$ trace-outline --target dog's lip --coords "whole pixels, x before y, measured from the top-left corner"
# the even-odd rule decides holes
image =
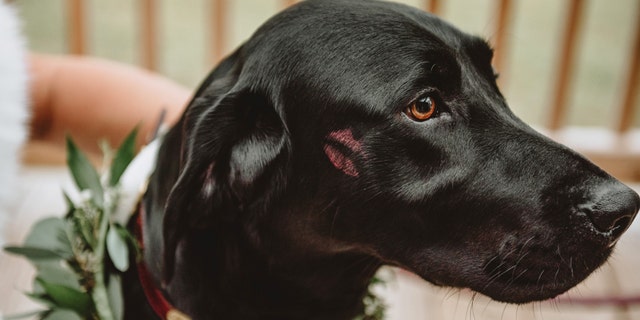
[[[600,267],[613,250],[612,247],[602,247],[602,250],[597,254],[592,255],[594,260],[589,263],[589,267],[585,269],[573,269],[567,274],[567,270],[555,269],[559,272],[558,276],[553,269],[548,269],[549,265],[544,260],[539,264],[534,264],[523,266],[535,274],[540,270],[547,269],[553,273],[554,277],[543,279],[534,279],[530,276],[513,278],[501,277],[493,278],[488,274],[484,273],[484,279],[480,281],[475,285],[470,286],[470,288],[490,297],[495,300],[508,303],[524,303],[551,299],[567,291],[580,283]]]
[[[569,290],[586,278],[592,272],[588,272],[583,276],[570,278],[560,281],[556,279],[548,281],[534,281],[523,279],[508,280],[504,279],[486,279],[486,282],[492,282],[489,284],[480,284],[480,286],[471,286],[472,289],[490,297],[495,300],[507,303],[525,303],[537,301],[541,301],[551,299]]]
[[[514,303],[519,304],[552,299],[564,293],[576,285],[576,283],[570,282],[563,282],[563,283],[532,285],[509,285],[492,289],[479,290],[474,287],[470,288],[485,295],[496,301],[507,303]]]

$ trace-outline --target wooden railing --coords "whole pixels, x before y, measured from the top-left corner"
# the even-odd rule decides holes
[[[628,62],[620,74],[625,77],[621,91],[617,96],[623,97],[618,101],[611,102],[619,106],[610,106],[618,111],[614,127],[609,132],[613,138],[603,140],[603,145],[595,147],[590,145],[582,151],[608,170],[624,179],[640,181],[640,148],[637,141],[628,142],[635,111],[637,113],[638,80],[640,69],[640,0],[635,7],[637,14],[635,21],[633,43],[631,50],[624,59]],[[568,110],[568,98],[571,93],[571,84],[575,70],[576,53],[580,49],[577,42],[582,30],[586,4],[586,0],[565,0],[566,7],[561,45],[555,54],[556,68],[552,83],[552,103],[548,118],[544,124],[548,134],[573,146],[573,141],[563,141],[569,139],[558,133],[565,128],[565,120]],[[142,34],[140,46],[140,64],[151,70],[157,70],[158,23],[157,18],[158,0],[140,0],[139,13],[139,28]],[[495,21],[492,42],[496,52],[494,60],[495,67],[502,73],[506,73],[508,67],[510,23],[513,19],[513,0],[495,0]],[[209,54],[215,62],[220,60],[228,51],[228,15],[230,0],[210,0],[209,29],[213,31],[208,48]],[[67,0],[69,45],[68,52],[76,54],[84,54],[86,50],[86,27],[85,0]],[[441,13],[443,0],[425,0],[422,5],[424,9],[437,14]],[[279,0],[282,8],[295,4],[297,0]]]

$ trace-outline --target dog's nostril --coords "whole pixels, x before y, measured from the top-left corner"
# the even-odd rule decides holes
[[[633,214],[626,214],[618,212],[612,212],[592,211],[587,213],[590,217],[593,224],[599,232],[608,232],[621,229],[625,231],[630,224],[632,220]]]
[[[614,224],[613,228],[611,230],[613,239],[618,239],[631,224],[633,220],[631,216],[626,216],[628,217],[623,217],[616,221]]]
[[[588,215],[594,227],[600,232],[605,233],[609,233],[613,241],[617,240],[622,234],[631,224],[640,206],[640,199],[636,193],[627,187],[619,183],[605,185],[595,192],[595,200],[588,209],[582,211]]]

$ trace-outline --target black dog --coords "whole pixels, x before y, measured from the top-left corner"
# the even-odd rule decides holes
[[[639,196],[576,153],[541,136],[512,114],[498,89],[491,65],[492,51],[484,41],[461,32],[428,13],[397,4],[369,1],[310,0],[302,2],[271,19],[249,40],[215,69],[196,94],[179,123],[166,135],[143,205],[144,261],[155,284],[175,307],[195,319],[349,319],[363,309],[362,297],[374,272],[384,263],[408,270],[437,285],[471,288],[500,301],[520,303],[554,297],[579,283],[606,260],[616,242],[632,221],[640,205]],[[148,307],[137,289],[128,287],[127,318],[150,318]]]

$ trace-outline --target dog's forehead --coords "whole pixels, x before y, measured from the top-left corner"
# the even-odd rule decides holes
[[[421,54],[426,50],[448,50],[452,53],[460,50],[468,36],[441,19],[419,9],[396,3],[367,0],[307,0],[275,16],[262,26],[248,43],[249,50],[259,52],[277,61],[284,60],[290,65],[289,54],[315,59],[322,59],[323,55],[338,60],[356,60],[366,62],[380,57],[389,58],[389,62],[408,58],[412,54]],[[332,60],[324,59],[327,63]]]
[[[266,81],[275,82],[273,75],[288,75],[280,81],[294,81],[298,84],[303,83],[304,87],[334,94],[339,99],[371,99],[362,103],[369,105],[389,106],[405,93],[400,91],[427,69],[432,69],[432,64],[447,60],[453,64],[469,42],[474,42],[474,37],[465,34],[435,16],[415,8],[390,2],[367,1],[312,0],[305,1],[273,18],[260,28],[246,46],[248,68],[253,68],[253,75],[271,77]]]

